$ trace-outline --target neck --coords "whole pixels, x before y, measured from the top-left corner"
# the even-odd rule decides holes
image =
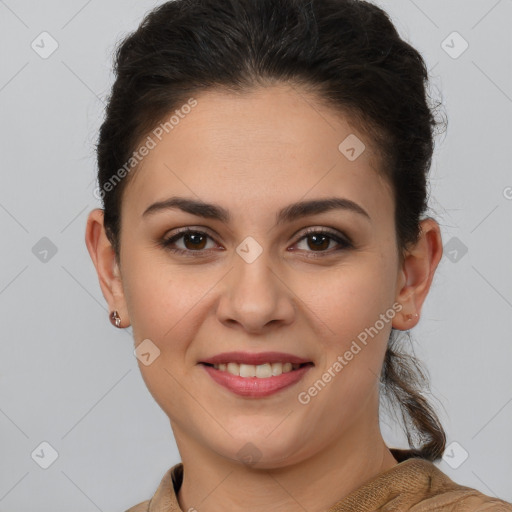
[[[222,512],[226,510],[264,512],[270,509],[279,512],[323,512],[378,474],[395,466],[397,462],[383,441],[378,424],[364,431],[360,424],[354,425],[350,432],[344,431],[341,436],[310,457],[286,466],[259,468],[242,464],[221,456],[194,442],[173,424],[173,429],[183,462],[184,470],[183,482],[177,497],[182,511]]]

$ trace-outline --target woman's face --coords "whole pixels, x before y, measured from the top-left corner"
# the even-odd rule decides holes
[[[197,104],[171,129],[150,133],[155,143],[123,194],[120,271],[122,292],[111,308],[119,311],[125,327],[130,321],[139,351],[139,367],[151,394],[169,417],[178,443],[239,460],[256,459],[270,468],[304,460],[345,436],[355,441],[377,427],[379,377],[391,327],[404,328],[397,301],[405,281],[396,250],[393,201],[389,185],[378,177],[369,141],[340,116],[314,103],[311,97],[284,86],[275,86],[242,95],[213,91],[196,96]],[[201,363],[219,354],[237,351],[248,355],[280,351],[283,363],[294,356],[311,363],[302,369],[280,377],[237,377]],[[206,217],[175,208],[149,208],[172,197],[213,204],[229,218],[217,218],[213,209],[203,208]],[[294,204],[328,199],[342,200],[357,207],[318,208],[303,215]],[[166,248],[162,243],[184,228],[202,233],[180,237]],[[270,379],[286,386],[268,393]],[[264,376],[268,365],[257,370]],[[279,364],[269,367],[279,373]],[[273,359],[267,354],[260,363]]]

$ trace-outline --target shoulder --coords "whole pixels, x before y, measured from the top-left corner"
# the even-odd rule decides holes
[[[125,512],[147,512],[149,509],[150,500],[146,500],[126,510]]]
[[[460,491],[454,491],[425,500],[420,504],[425,510],[455,512],[512,512],[512,504],[499,499],[488,496],[481,493],[476,490],[462,487]]]
[[[512,512],[512,504],[498,498],[487,495],[473,488],[458,483],[454,481],[445,473],[430,462],[425,462],[423,467],[428,476],[429,482],[419,494],[425,494],[418,500],[424,510],[458,512]]]
[[[153,496],[149,499],[141,502],[125,511],[126,512],[178,512],[181,510],[178,503],[177,494],[182,482],[183,472],[183,467],[182,463],[178,463],[167,471],[162,478]]]
[[[512,503],[506,502],[497,498],[493,498],[478,492],[479,491],[474,491],[474,495],[462,499],[456,502],[453,508],[453,512],[464,512],[468,511],[481,512],[512,512]]]
[[[512,512],[512,504],[498,498],[489,496],[477,490],[454,481],[431,461],[420,458],[409,456],[405,453],[398,453],[395,449],[394,454],[400,463],[378,476],[378,477],[360,490],[359,499],[365,500],[365,494],[370,490],[379,492],[386,497],[382,501],[389,505],[393,504],[396,510],[413,510],[444,512]]]
[[[422,509],[426,511],[474,512],[512,512],[512,504],[496,498],[486,495],[475,489],[460,485],[454,483],[454,486],[445,491],[441,491],[430,496],[426,496],[420,501]]]

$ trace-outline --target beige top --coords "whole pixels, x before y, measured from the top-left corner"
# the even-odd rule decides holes
[[[410,450],[390,449],[398,464],[374,477],[344,498],[331,506],[327,512],[363,512],[367,511],[398,512],[404,511],[421,512],[468,512],[472,511],[485,512],[512,512],[512,504],[483,494],[477,490],[457,484],[428,460],[413,457]],[[131,508],[125,512],[183,512],[176,497],[183,479],[183,464],[179,463],[168,470],[165,474],[153,497]]]

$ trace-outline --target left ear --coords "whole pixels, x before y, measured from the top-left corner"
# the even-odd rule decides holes
[[[393,319],[392,326],[399,330],[407,330],[415,326],[418,322],[422,306],[428,293],[437,267],[443,253],[442,240],[439,224],[433,219],[429,217],[420,222],[421,230],[420,237],[417,243],[406,252],[397,283],[397,292],[395,300],[404,307]]]

